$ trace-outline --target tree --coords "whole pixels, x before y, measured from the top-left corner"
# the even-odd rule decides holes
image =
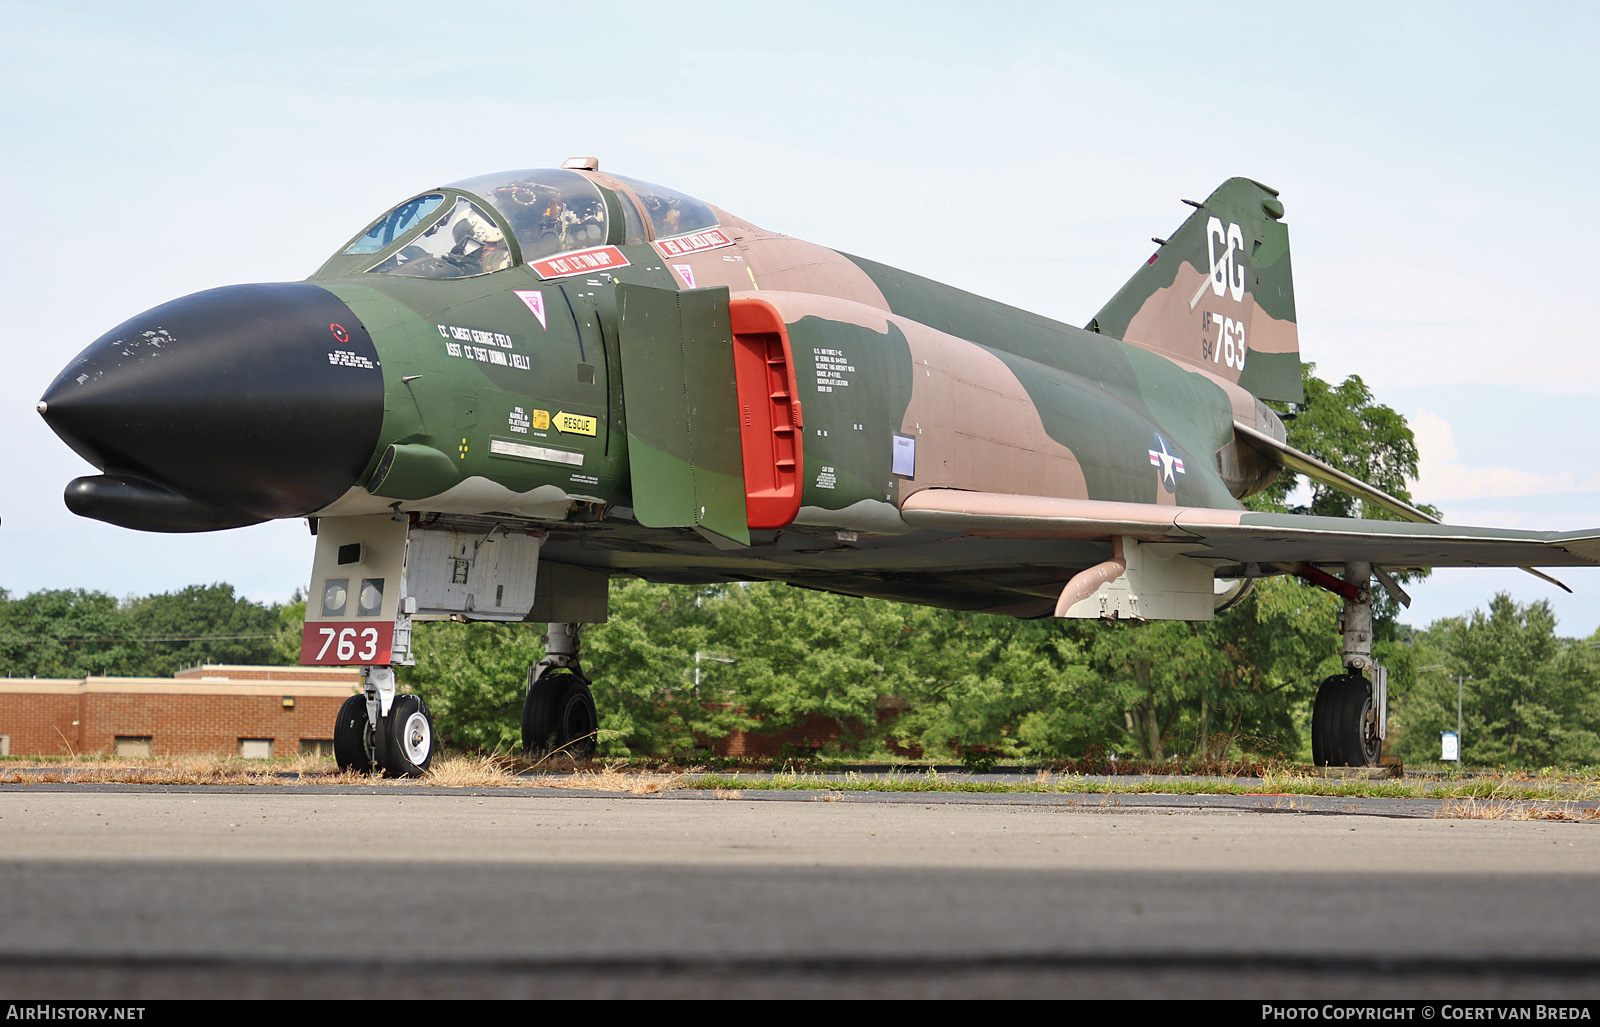
[[[1213,736],[1222,732],[1253,750],[1293,756],[1307,746],[1308,730],[1301,711],[1308,711],[1321,680],[1340,670],[1337,620],[1341,603],[1334,595],[1293,578],[1282,577],[1261,580],[1247,599],[1215,620],[1208,634],[1225,659],[1217,708],[1206,731]]]
[[[124,620],[115,599],[108,594],[80,589],[43,590],[16,600],[0,589],[0,676],[79,678],[94,675],[119,674],[131,655],[124,637]]]
[[[724,593],[722,586],[677,586],[630,580],[612,585],[609,621],[584,629],[582,660],[600,676],[595,689],[600,695],[599,751],[603,755],[682,754],[693,752],[700,739],[721,737],[750,723],[716,680],[718,664],[704,665],[700,690],[694,686],[695,653],[717,650],[712,631],[712,607]]]
[[[219,583],[207,586],[192,585],[175,592],[158,594],[131,600],[124,610],[123,622],[133,655],[119,672],[141,676],[168,676],[183,668],[205,664],[263,664],[273,659],[275,638],[281,625],[278,605],[265,606],[236,595],[231,585]]]
[[[1427,668],[1396,707],[1397,747],[1405,759],[1420,761],[1438,758],[1440,730],[1455,730],[1457,695],[1460,690],[1463,721],[1462,762],[1524,768],[1600,763],[1600,654],[1593,646],[1556,637],[1556,622],[1549,604],[1543,600],[1524,607],[1500,592],[1486,611],[1476,610],[1466,616],[1438,621],[1418,640],[1419,659],[1428,659]]]
[[[0,675],[72,677],[96,676],[167,676],[184,667],[205,663],[266,663],[275,658],[273,641],[280,624],[279,608],[236,597],[231,585],[191,586],[174,593],[130,598],[121,604],[105,593],[82,590],[44,590],[16,600],[0,590]]]
[[[922,690],[928,678],[943,669],[929,649],[929,611],[911,606],[808,591],[778,584],[765,583],[731,589],[715,603],[710,646],[735,661],[717,675],[729,684],[728,699],[744,708],[759,730],[774,731],[818,715],[827,718],[840,736],[834,747],[857,752],[876,750],[883,743],[878,714],[880,700]]]
[[[1080,752],[1099,724],[1095,709],[1085,698],[1096,682],[1083,644],[1054,620],[1021,621],[997,615],[923,609],[917,614],[928,622],[923,686],[903,698],[908,708],[891,724],[891,734],[903,743],[914,743],[930,754],[943,750],[962,755],[980,750],[1001,758],[1060,758]]]
[[[1284,417],[1288,443],[1410,504],[1409,482],[1416,479],[1418,456],[1413,433],[1402,415],[1377,401],[1360,377],[1352,375],[1335,387],[1315,375],[1315,363],[1307,362],[1302,367],[1305,402],[1292,408],[1280,403],[1271,404]],[[1302,476],[1286,472],[1247,503],[1252,509],[1316,515],[1396,520],[1398,516],[1321,482],[1307,480],[1311,500],[1305,504],[1291,503]],[[1419,509],[1438,517],[1438,509],[1423,504]]]
[[[307,608],[307,598],[303,590],[297,589],[290,602],[278,608],[278,619],[274,636],[271,641],[270,660],[275,663],[289,665],[298,665]]]
[[[1136,751],[1142,758],[1160,760],[1171,754],[1180,722],[1200,710],[1224,667],[1218,650],[1207,642],[1206,624],[1185,622],[1111,623],[1085,622],[1074,626],[1074,633],[1084,641],[1097,682],[1084,696],[1089,703],[1111,715],[1105,723],[1113,732],[1110,748]]]
[[[1360,377],[1352,375],[1335,387],[1315,376],[1315,363],[1302,364],[1305,402],[1293,407],[1279,403],[1270,404],[1284,417],[1288,443],[1436,518],[1441,512],[1432,505],[1413,503],[1409,485],[1418,475],[1418,456],[1413,433],[1402,415],[1377,401]],[[1294,503],[1303,476],[1285,471],[1269,487],[1245,500],[1246,506],[1257,511],[1388,520],[1401,520],[1398,515],[1323,483],[1304,478],[1309,492],[1309,503]],[[1400,609],[1384,590],[1374,592],[1374,629],[1377,640],[1393,640]],[[1399,582],[1425,579],[1430,573],[1427,569],[1395,574]]]
[[[711,613],[702,607],[719,596],[719,590],[627,580],[612,585],[609,621],[582,630],[582,665],[593,674],[599,714],[598,753],[603,756],[687,754],[694,751],[698,736],[720,737],[749,722],[712,687],[697,694],[693,685],[694,652],[709,650]],[[413,640],[417,665],[404,676],[428,701],[441,741],[462,748],[515,751],[521,748],[521,712],[530,667],[545,655],[542,624],[418,623]]]

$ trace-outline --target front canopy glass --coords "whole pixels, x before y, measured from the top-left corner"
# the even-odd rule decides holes
[[[503,233],[484,210],[465,198],[457,198],[449,210],[426,231],[387,259],[369,269],[369,273],[394,274],[409,277],[436,278],[460,278],[497,271],[510,265],[510,251]]]
[[[429,194],[411,199],[389,211],[344,250],[343,254],[356,254],[375,253],[387,247],[397,239],[401,238],[423,219],[443,203],[445,197],[441,194]]]

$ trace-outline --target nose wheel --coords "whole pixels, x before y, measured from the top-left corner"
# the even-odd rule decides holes
[[[366,697],[362,695],[355,695],[348,698],[342,705],[338,713],[333,736],[333,745],[336,762],[341,771],[352,771],[359,774],[371,773],[374,764],[371,726],[369,722]]]
[[[378,770],[386,777],[420,777],[429,769],[436,747],[436,739],[427,707],[420,697],[412,694],[393,694],[388,715],[378,715],[382,699],[375,688],[370,694],[350,696],[340,708],[334,731],[334,755],[340,770],[365,774]],[[392,689],[391,673],[386,681]]]
[[[423,701],[414,694],[403,694],[395,698],[388,716],[382,718],[382,731],[387,747],[382,769],[386,777],[421,777],[430,766],[434,751],[434,737],[430,716]]]

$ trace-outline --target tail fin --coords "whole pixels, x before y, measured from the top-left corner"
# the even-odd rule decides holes
[[[1287,230],[1281,219],[1285,211],[1274,190],[1246,178],[1232,178],[1219,187],[1176,231],[1113,297],[1087,327],[1234,380],[1259,398],[1291,402],[1304,402]]]

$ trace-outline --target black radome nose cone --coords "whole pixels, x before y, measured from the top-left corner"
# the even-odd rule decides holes
[[[303,515],[328,504],[354,485],[377,445],[384,405],[378,355],[368,334],[347,306],[327,290],[303,283],[228,286],[170,301],[124,323],[91,344],[50,385],[38,407],[51,428],[79,454],[107,473],[148,482],[220,510],[246,515],[241,521]]]

